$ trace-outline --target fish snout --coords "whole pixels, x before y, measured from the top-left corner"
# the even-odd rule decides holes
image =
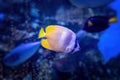
[[[81,49],[80,45],[78,43],[77,46],[74,51],[75,52],[82,50]]]

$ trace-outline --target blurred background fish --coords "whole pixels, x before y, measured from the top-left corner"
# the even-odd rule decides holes
[[[41,44],[44,48],[58,52],[68,53],[72,53],[78,51],[80,47],[79,46],[78,42],[77,41],[76,34],[74,32],[67,28],[57,25],[49,25],[51,26],[47,26],[46,30],[45,28],[45,33],[43,29],[41,29],[39,34],[39,38],[45,38],[47,39],[43,39],[41,42]]]
[[[105,29],[109,28],[109,24],[112,23],[117,22],[117,18],[115,17],[110,18],[106,16],[93,16],[89,18],[88,18],[85,23],[83,29],[84,30],[88,32],[92,32],[91,33],[104,31]]]
[[[3,59],[3,63],[7,66],[12,67],[17,66],[21,64],[27,60],[32,56],[33,56],[40,46],[40,41],[36,42],[26,43],[24,45],[24,43],[11,50],[10,53],[7,54]]]

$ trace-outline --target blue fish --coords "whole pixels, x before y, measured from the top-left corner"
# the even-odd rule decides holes
[[[117,17],[118,15],[118,22],[114,24],[111,24],[109,28],[104,32],[100,38],[100,42],[99,40],[98,47],[99,49],[103,55],[105,62],[108,62],[111,58],[115,57],[120,54],[120,11],[119,6],[120,0],[116,0],[112,5],[111,3],[111,7],[115,9],[116,9],[116,10],[118,14]]]
[[[33,56],[40,46],[40,41],[35,41],[37,42],[33,42],[22,44],[18,46],[12,50],[11,51],[11,52],[6,55],[3,59],[3,63],[7,66],[12,67],[17,66],[21,64],[27,60],[31,57]]]

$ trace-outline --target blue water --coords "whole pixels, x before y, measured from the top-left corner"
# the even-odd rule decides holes
[[[102,53],[104,57],[105,61],[106,62],[112,58],[117,56],[120,52],[120,0],[116,0],[116,1],[110,4],[109,6],[116,10],[117,12],[118,22],[113,24],[110,24],[110,28],[105,31],[100,38],[100,40],[98,44],[99,49]]]

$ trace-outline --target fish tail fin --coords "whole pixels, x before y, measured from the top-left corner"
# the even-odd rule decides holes
[[[118,21],[117,17],[113,17],[109,19],[109,23],[113,23]]]
[[[41,28],[39,33],[38,38],[42,38],[45,37],[45,32],[43,28]]]

